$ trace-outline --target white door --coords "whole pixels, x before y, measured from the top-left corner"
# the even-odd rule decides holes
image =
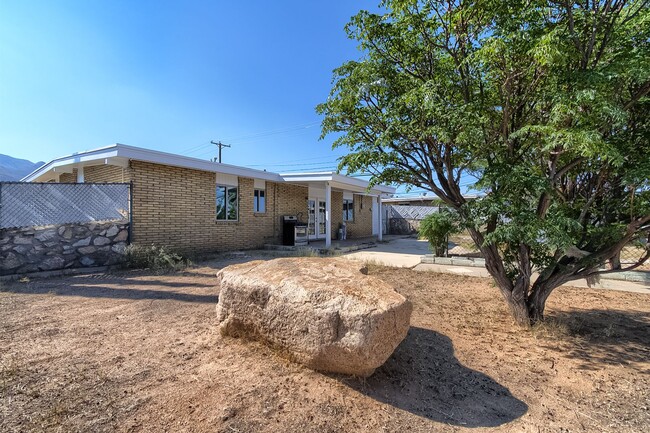
[[[325,238],[326,224],[326,201],[314,198],[310,198],[308,201],[308,235],[309,239],[321,239]]]

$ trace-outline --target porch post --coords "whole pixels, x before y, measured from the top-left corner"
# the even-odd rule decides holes
[[[383,239],[383,213],[382,206],[381,195],[380,193],[377,197],[378,215],[378,241],[382,241]]]
[[[331,210],[332,212],[331,205],[331,186],[329,182],[326,182],[325,194],[326,208],[326,225],[325,223],[326,231],[326,235],[325,244],[326,248],[331,248],[331,235],[332,231],[331,224]]]
[[[84,168],[83,166],[79,166],[77,170],[77,177],[76,182],[79,183],[83,183],[85,182],[84,177],[85,179],[84,172]]]

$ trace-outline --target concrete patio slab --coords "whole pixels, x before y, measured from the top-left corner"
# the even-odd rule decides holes
[[[354,260],[366,261],[386,266],[413,268],[417,271],[427,271],[490,278],[491,277],[485,268],[473,266],[459,266],[455,264],[463,260],[452,260],[453,265],[420,263],[423,255],[431,254],[427,242],[410,237],[404,237],[390,236],[388,242],[378,243],[376,248],[342,255],[342,257]],[[650,294],[650,287],[648,283],[610,279],[608,274],[592,287],[607,289]],[[589,287],[584,279],[570,282],[565,285],[576,287]]]
[[[350,259],[364,261],[368,261],[386,266],[403,267],[413,268],[419,264],[423,255],[430,253],[428,242],[409,237],[392,237],[386,242],[378,243],[376,247],[369,250],[360,251],[341,256]]]

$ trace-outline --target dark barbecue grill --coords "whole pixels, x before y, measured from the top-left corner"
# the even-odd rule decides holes
[[[307,245],[308,241],[307,234],[307,224],[298,221],[298,217],[296,216],[288,215],[283,217],[283,245],[292,246],[296,246]]]

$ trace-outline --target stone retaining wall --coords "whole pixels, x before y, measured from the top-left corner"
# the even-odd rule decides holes
[[[30,227],[0,230],[0,275],[20,274],[33,272],[85,267],[113,265],[120,262],[124,257],[125,249],[129,241],[129,221],[113,221],[109,222],[77,223],[38,227]]]

